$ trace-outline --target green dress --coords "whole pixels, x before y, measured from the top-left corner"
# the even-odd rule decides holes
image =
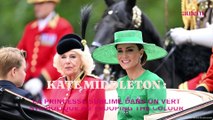
[[[144,73],[134,80],[130,80],[128,76],[123,77],[118,80],[118,84],[117,91],[119,100],[120,99],[118,115],[118,120],[143,120],[145,115],[159,112],[163,112],[166,105],[165,103],[166,95],[166,88],[162,78],[153,73],[148,70],[145,70]]]

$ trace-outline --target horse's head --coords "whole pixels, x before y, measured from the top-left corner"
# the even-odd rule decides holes
[[[162,46],[159,34],[158,33],[148,18],[136,5],[136,0],[121,0],[117,2],[113,0],[105,0],[105,2],[107,6],[107,8],[104,13],[101,20],[100,21],[97,25],[95,29],[96,29],[94,40],[90,49],[92,51],[98,47],[103,45],[108,44],[113,42],[113,36],[115,32],[122,30],[130,30],[128,29],[134,30],[138,30],[142,31],[143,36],[143,40],[146,42],[153,43],[159,46]],[[101,72],[102,74],[103,65],[97,64],[96,63],[95,74],[100,75]],[[158,61],[156,63],[149,66],[150,70],[152,70],[156,69],[159,63],[157,63]],[[121,68],[118,70],[113,70],[117,73],[119,73]]]
[[[145,42],[154,43],[159,46],[162,46],[159,34],[158,33],[152,24],[150,20],[146,17],[144,13],[142,13],[140,9],[136,6],[136,0],[123,0],[116,2],[113,0],[105,0],[106,5],[107,3],[107,8],[104,13],[102,19],[97,25],[95,29],[96,29],[96,33],[92,45],[91,51],[92,51],[97,47],[101,46],[105,44],[108,44],[113,42],[113,36],[114,32],[122,30],[131,29],[137,29],[143,31],[143,37]]]
[[[132,24],[131,18],[132,16],[132,8],[135,6],[136,0],[131,0],[115,2],[112,0],[105,0],[106,4],[107,4],[107,8],[104,13],[102,19],[96,26],[96,34],[93,42],[92,45],[98,47],[105,44],[111,43],[113,39],[113,36],[114,32],[121,30],[130,28]]]

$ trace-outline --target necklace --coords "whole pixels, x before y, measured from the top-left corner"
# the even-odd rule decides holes
[[[71,88],[75,88],[74,89],[78,87],[78,85],[79,87],[81,82],[85,76],[84,71],[83,71],[81,72],[80,72],[74,80],[70,81],[71,83],[71,84],[66,80],[68,82],[67,85],[68,86],[72,85],[71,86]]]

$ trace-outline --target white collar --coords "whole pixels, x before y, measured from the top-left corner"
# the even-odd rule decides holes
[[[46,26],[49,22],[51,19],[52,21],[52,19],[56,14],[56,12],[54,11],[50,13],[47,17],[43,19],[39,19],[38,22],[38,27],[39,31],[42,31]]]

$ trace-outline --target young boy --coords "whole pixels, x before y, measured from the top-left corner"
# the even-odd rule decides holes
[[[32,95],[28,92],[22,89],[21,89],[17,87],[21,87],[23,85],[26,75],[25,68],[26,70],[25,52],[20,50],[16,48],[10,47],[4,47],[0,48],[0,87],[2,87],[20,95],[26,97],[30,99],[32,99]]]

